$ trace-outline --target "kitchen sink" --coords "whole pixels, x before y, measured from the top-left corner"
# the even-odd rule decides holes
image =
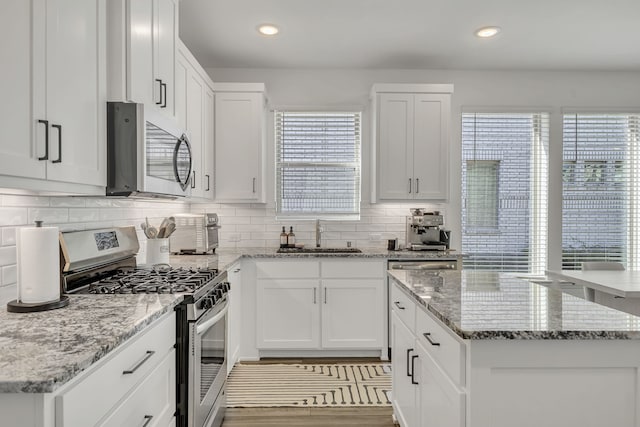
[[[362,253],[361,249],[348,247],[346,248],[339,248],[319,247],[321,248],[314,247],[304,248],[281,248],[276,252],[280,253],[299,254],[297,253],[322,254],[331,254],[335,253],[338,254],[343,253],[347,254],[352,253]]]

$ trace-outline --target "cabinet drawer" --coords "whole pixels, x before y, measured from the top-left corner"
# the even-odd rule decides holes
[[[391,290],[391,297],[390,304],[392,309],[411,331],[415,333],[415,321],[416,303],[410,299],[411,298],[401,290],[397,284],[393,284]]]
[[[428,313],[423,310],[418,310],[416,316],[416,334],[419,342],[427,350],[430,355],[450,377],[454,383],[463,386],[465,383],[465,359],[464,344],[460,342],[443,326]]]
[[[149,427],[156,426],[167,426],[174,417],[176,398],[175,350],[172,350],[161,363],[108,417],[104,422],[99,424],[100,427],[116,427],[145,425]]]
[[[110,409],[137,384],[155,368],[175,344],[175,313],[172,312],[146,331],[139,338],[133,338],[122,346],[114,355],[103,362],[99,362],[100,366],[80,381],[67,392],[56,398],[56,416],[58,420],[56,424],[66,427],[84,427],[92,425],[105,416]]]
[[[318,261],[307,261],[294,260],[290,261],[256,262],[256,272],[257,278],[319,278],[320,274]]]
[[[379,261],[344,260],[340,261],[322,261],[321,264],[323,278],[383,278],[384,276],[383,261]]]

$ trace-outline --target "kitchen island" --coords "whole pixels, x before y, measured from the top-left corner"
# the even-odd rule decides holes
[[[394,271],[388,273],[393,286],[391,290],[394,411],[402,426],[408,427],[425,425],[489,427],[524,426],[595,426],[639,427],[640,318],[581,299],[554,289],[528,282],[511,275],[492,272],[428,272]]]

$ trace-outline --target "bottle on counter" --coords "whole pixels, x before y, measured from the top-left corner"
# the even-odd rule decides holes
[[[280,235],[280,248],[286,248],[288,244],[288,235],[285,230],[285,226],[283,226],[282,229],[282,231]]]
[[[290,231],[287,236],[287,243],[288,247],[295,247],[296,239],[295,235],[293,231],[293,227],[291,225],[290,230]]]

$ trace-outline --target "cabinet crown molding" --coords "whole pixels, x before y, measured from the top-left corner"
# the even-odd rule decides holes
[[[415,84],[393,83],[376,83],[372,85],[371,96],[374,97],[378,94],[383,93],[437,93],[450,94],[454,92],[454,84]]]

